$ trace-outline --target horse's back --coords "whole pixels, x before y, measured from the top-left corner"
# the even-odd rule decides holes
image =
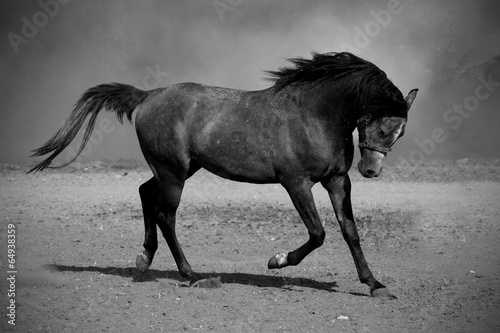
[[[325,136],[322,123],[309,117],[307,121],[303,121],[303,115],[293,114],[293,105],[283,105],[282,101],[278,103],[268,91],[248,91],[208,86],[192,83],[181,83],[152,92],[140,107],[136,117],[136,127],[142,150],[147,160],[155,160],[187,168],[192,161],[200,166],[226,178],[251,182],[266,183],[279,181],[279,174],[285,172],[295,173],[305,169],[326,169],[331,159],[330,144]]]

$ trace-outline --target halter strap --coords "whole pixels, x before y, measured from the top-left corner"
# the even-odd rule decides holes
[[[369,113],[366,114],[358,119],[356,123],[358,126],[361,122],[365,122],[365,126],[369,123],[372,117],[373,116]]]
[[[366,148],[384,153],[390,152],[392,150],[390,147],[388,148],[377,146],[372,145],[369,141],[365,140],[365,141],[359,143],[358,146],[360,148]]]
[[[359,141],[358,147],[361,148],[365,148],[369,149],[383,153],[387,153],[391,151],[390,147],[387,148],[373,145],[373,144],[366,139],[364,141],[360,142]],[[370,113],[368,113],[358,119],[356,123],[358,128],[358,132],[367,126],[371,120],[372,116]]]

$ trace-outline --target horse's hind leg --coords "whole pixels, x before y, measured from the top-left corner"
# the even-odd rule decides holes
[[[180,275],[188,279],[192,282],[198,281],[198,276],[194,273],[181,248],[175,233],[176,212],[179,205],[184,183],[184,179],[179,179],[172,175],[166,177],[162,177],[162,181],[160,185],[160,201],[157,210],[157,224],[161,231],[167,243],[177,265]]]
[[[141,272],[145,272],[151,264],[155,253],[158,247],[157,233],[156,210],[159,200],[159,187],[155,178],[153,177],[139,187],[139,191],[141,200],[144,219],[145,233],[145,238],[143,246],[145,250],[136,257],[136,266]]]
[[[164,182],[160,185],[157,180],[153,177],[139,187],[139,191],[143,210],[145,231],[144,251],[136,256],[136,266],[141,272],[145,272],[152,263],[156,251],[158,247],[157,226],[159,227],[170,249],[175,260],[181,275],[192,280],[196,280],[195,275],[185,257],[176,237],[175,229],[176,211],[179,204],[184,182]]]

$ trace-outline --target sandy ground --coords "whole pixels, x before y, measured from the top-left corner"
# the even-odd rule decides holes
[[[274,271],[267,270],[267,260],[277,252],[286,252],[295,249],[307,239],[307,233],[284,190],[277,185],[254,185],[231,182],[201,172],[188,181],[178,215],[178,237],[189,261],[196,271],[221,278],[221,288],[189,288],[179,274],[164,239],[148,273],[142,274],[135,269],[135,255],[142,250],[143,234],[142,214],[137,187],[151,176],[145,171],[110,171],[102,172],[46,173],[28,175],[18,172],[0,173],[1,213],[1,307],[7,315],[8,291],[7,230],[10,223],[16,227],[16,326],[9,325],[2,314],[1,332],[146,332],[150,331],[185,332],[500,332],[500,182],[408,182],[376,180],[353,182],[353,205],[367,259],[375,275],[397,295],[397,301],[369,297],[368,287],[359,283],[352,258],[341,235],[326,193],[320,186],[315,187],[315,198],[327,232],[326,243],[297,266]]]

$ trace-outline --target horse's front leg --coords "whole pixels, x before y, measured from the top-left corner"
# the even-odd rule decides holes
[[[354,260],[360,281],[370,286],[370,292],[372,296],[395,298],[385,286],[375,279],[369,268],[360,245],[360,240],[353,216],[350,193],[351,191],[350,177],[346,174],[342,176],[335,176],[328,181],[322,184],[328,192],[338,221],[340,225],[344,239],[348,245]]]
[[[318,214],[316,208],[311,190],[313,184],[310,182],[305,180],[303,181],[296,181],[285,184],[283,184],[290,196],[294,205],[308,230],[309,236],[309,240],[299,248],[287,254],[279,253],[270,259],[267,267],[271,269],[278,268],[282,268],[291,265],[297,265],[311,252],[322,245],[325,237],[325,233]]]

